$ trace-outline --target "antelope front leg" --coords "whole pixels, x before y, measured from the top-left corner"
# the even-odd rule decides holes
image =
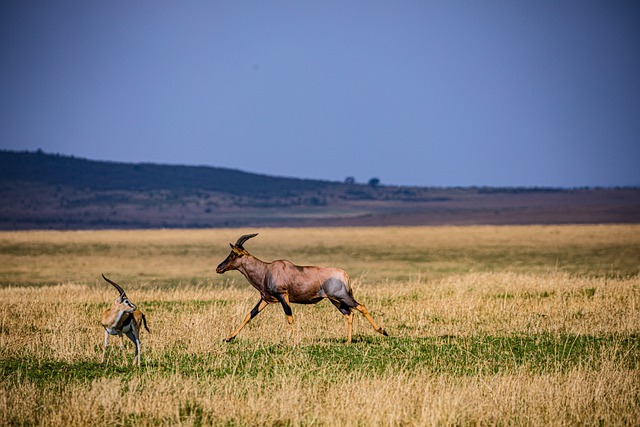
[[[261,299],[255,307],[248,313],[243,321],[238,328],[229,335],[224,341],[228,342],[232,341],[243,328],[247,324],[263,310],[269,303],[265,300]]]
[[[276,295],[276,298],[281,302],[288,324],[291,326],[294,339],[294,346],[298,346],[298,339],[297,330],[294,324],[294,320],[292,314],[292,310],[289,301],[288,294],[282,294],[280,295]]]

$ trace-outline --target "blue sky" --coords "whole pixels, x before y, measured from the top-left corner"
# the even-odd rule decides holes
[[[219,166],[272,175],[337,180],[353,175],[360,183],[377,176],[383,184],[434,186],[603,186],[640,185],[640,2],[634,1],[242,1],[4,1],[0,3],[0,149],[37,150],[102,160]]]

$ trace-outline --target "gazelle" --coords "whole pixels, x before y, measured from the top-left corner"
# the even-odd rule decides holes
[[[314,304],[326,298],[343,314],[347,321],[347,344],[351,343],[352,337],[353,309],[362,313],[377,333],[387,336],[387,332],[377,325],[363,304],[357,302],[353,297],[349,277],[345,271],[335,268],[328,268],[313,266],[298,266],[286,260],[279,260],[268,263],[260,260],[248,253],[242,245],[249,239],[255,237],[258,233],[241,236],[235,244],[230,244],[231,252],[225,260],[217,266],[216,272],[220,274],[230,270],[238,270],[244,275],[251,285],[260,292],[261,297],[258,303],[246,316],[242,323],[226,338],[227,342],[233,340],[246,324],[265,308],[268,304],[278,302],[282,305],[287,321],[292,328],[295,344],[297,344],[297,333],[294,325],[290,303],[309,304]]]
[[[107,278],[102,274],[103,279],[115,287],[120,293],[119,297],[115,299],[111,307],[104,312],[102,318],[102,324],[105,329],[105,334],[104,345],[101,363],[104,363],[106,351],[108,344],[109,335],[116,335],[120,337],[120,346],[125,362],[128,363],[124,349],[123,333],[134,343],[136,351],[132,364],[140,366],[140,340],[139,336],[142,324],[144,324],[145,329],[150,332],[147,326],[146,317],[127,297],[125,292],[121,286]]]

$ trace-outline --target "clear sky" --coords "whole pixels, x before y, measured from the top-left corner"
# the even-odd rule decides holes
[[[640,1],[485,0],[349,1],[55,1],[3,0],[0,4],[0,149],[36,150],[101,160],[219,166],[272,175],[343,181],[348,175],[363,183],[376,176],[384,184],[435,186],[605,186],[640,185]]]

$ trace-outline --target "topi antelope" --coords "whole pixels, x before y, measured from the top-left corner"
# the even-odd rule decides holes
[[[135,344],[136,352],[133,361],[134,365],[140,366],[140,341],[139,334],[143,323],[146,330],[150,332],[147,326],[146,317],[127,297],[123,288],[103,275],[102,276],[105,280],[116,288],[120,293],[119,297],[115,299],[111,307],[104,312],[102,318],[102,324],[105,329],[105,336],[103,352],[101,363],[104,363],[109,335],[118,335],[120,338],[120,346],[126,364],[128,364],[124,349],[124,342],[123,333]]]
[[[314,266],[297,266],[286,260],[279,260],[268,263],[255,258],[244,249],[243,244],[249,239],[258,234],[242,235],[235,244],[230,244],[231,252],[227,258],[217,266],[216,272],[220,274],[230,270],[238,270],[244,275],[251,285],[260,292],[261,298],[257,304],[246,316],[241,325],[226,338],[227,342],[233,340],[246,324],[265,308],[268,304],[278,302],[282,305],[287,321],[292,328],[295,344],[297,344],[297,335],[293,320],[290,303],[314,304],[327,297],[331,302],[346,318],[348,327],[347,344],[351,342],[352,338],[353,308],[363,314],[377,332],[386,336],[387,332],[377,325],[363,304],[359,303],[353,298],[349,277],[345,271],[335,268],[326,268]]]

